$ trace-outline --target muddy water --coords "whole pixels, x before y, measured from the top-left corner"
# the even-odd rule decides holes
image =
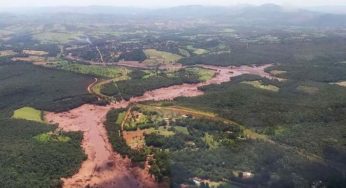
[[[163,88],[147,92],[142,96],[133,98],[128,101],[123,101],[106,106],[99,106],[87,104],[67,112],[59,113],[46,113],[45,119],[51,123],[58,123],[60,128],[66,131],[79,131],[83,132],[83,136],[82,146],[88,157],[83,163],[77,174],[69,178],[63,179],[64,187],[84,187],[88,186],[95,187],[115,187],[123,188],[146,187],[150,188],[159,187],[163,187],[163,185],[156,184],[146,170],[131,166],[131,162],[127,159],[120,158],[120,155],[114,152],[108,139],[106,131],[103,125],[107,112],[113,108],[125,108],[131,103],[152,100],[170,100],[182,96],[188,97],[202,95],[202,91],[198,90],[198,87],[213,84],[219,84],[230,81],[230,78],[244,74],[253,74],[268,78],[274,78],[263,70],[272,65],[267,65],[259,67],[250,67],[246,66],[236,67],[220,67],[203,65],[202,67],[210,69],[215,71],[215,76],[211,79],[205,82],[196,84],[185,84]]]

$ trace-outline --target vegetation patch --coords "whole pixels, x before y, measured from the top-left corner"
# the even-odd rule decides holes
[[[182,56],[175,54],[163,51],[159,51],[155,49],[145,49],[144,52],[149,60],[150,61],[143,61],[146,62],[151,62],[149,63],[155,62],[159,64],[163,64],[174,63],[181,59],[182,57]]]
[[[123,137],[126,141],[127,146],[130,147],[145,156],[148,156],[150,167],[149,172],[153,174],[159,182],[169,175],[171,171],[178,159],[174,159],[175,153],[186,151],[186,152],[204,150],[213,150],[223,146],[231,147],[235,146],[237,141],[242,134],[242,130],[238,126],[208,119],[201,119],[184,115],[173,110],[157,108],[145,105],[134,106],[127,110],[128,117],[125,124],[132,124],[127,130],[122,132]],[[189,183],[192,177],[212,177],[210,176],[201,176],[195,171],[190,175],[185,177],[179,176],[184,180],[178,180],[173,178],[174,183]],[[118,114],[118,118],[123,119],[121,114],[125,112],[124,110]],[[186,163],[193,159],[186,159]],[[116,121],[118,125],[121,121]],[[212,165],[208,168],[214,168]]]
[[[61,178],[66,178],[71,176],[78,172],[81,164],[86,158],[86,157],[80,145],[82,140],[82,133],[61,133],[62,138],[69,138],[70,140],[66,142],[56,141],[52,141],[50,137],[38,136],[48,138],[48,143],[45,138],[42,142],[34,139],[35,135],[44,135],[48,132],[54,131],[57,127],[49,125],[46,125],[32,121],[27,121],[10,119],[8,120],[0,120],[0,164],[1,168],[0,175],[0,182],[7,187],[61,187],[62,183]]]
[[[113,67],[108,67],[96,65],[86,65],[74,63],[71,63],[67,61],[59,61],[56,67],[63,70],[94,76],[108,78],[118,78],[127,76],[129,70],[125,68],[111,66]]]
[[[191,68],[186,68],[187,71],[190,71],[199,76],[199,79],[202,81],[206,81],[212,79],[215,74],[216,73],[212,70],[198,67],[193,67]]]
[[[123,136],[123,132],[121,130],[121,124],[118,123],[123,121],[118,120],[118,117],[122,117],[124,116],[119,116],[119,113],[126,112],[125,109],[118,109],[116,110],[112,110],[107,113],[106,121],[105,123],[105,127],[107,131],[108,137],[111,143],[114,150],[118,152],[123,156],[127,156],[135,162],[144,162],[145,160],[145,155],[142,151],[138,151],[133,149],[128,145],[127,145],[126,141]]]
[[[206,132],[203,139],[204,141],[208,146],[209,148],[214,149],[218,147],[219,145],[220,144],[216,141],[215,140],[213,136],[207,133]]]
[[[139,96],[143,95],[146,91],[148,91],[160,88],[167,87],[174,85],[177,85],[185,83],[196,83],[200,82],[199,76],[192,72],[183,70],[168,74],[164,74],[164,73],[149,77],[150,78],[140,79],[124,80],[116,82],[111,82],[103,85],[101,89],[101,93],[107,96],[111,96],[118,100],[122,100],[123,99],[128,100],[132,97]]]
[[[43,122],[42,117],[43,116],[42,111],[34,109],[35,108],[28,107],[25,107],[15,110],[13,115],[12,118],[19,119],[29,120],[30,121]]]
[[[45,62],[46,60],[46,58],[41,56],[29,55],[31,56],[25,57],[15,57],[11,59],[12,61],[23,62],[33,62],[31,63],[40,62]]]
[[[42,33],[41,33],[33,35],[33,37],[34,39],[39,41],[42,43],[49,43],[60,44],[64,44],[68,43],[72,41],[79,40],[83,37],[82,33],[76,33],[58,32],[44,32]]]
[[[54,142],[63,142],[63,143],[71,141],[71,138],[67,136],[61,135],[53,132],[49,132],[47,133],[43,133],[36,136],[33,138],[39,142],[43,143]]]
[[[173,136],[176,133],[173,131],[171,131],[167,129],[169,128],[160,126],[159,128],[153,128],[145,129],[144,132],[146,134],[154,134],[161,135],[167,137]]]
[[[50,54],[49,53],[44,51],[32,50],[23,50],[23,53],[29,55],[38,56],[42,56]]]
[[[269,72],[272,73],[270,74],[277,76],[287,73],[287,71],[275,70],[273,70]]]
[[[179,54],[185,57],[190,57],[191,55],[189,51],[181,48],[179,48]]]
[[[185,48],[187,49],[193,53],[197,55],[201,55],[205,54],[209,52],[208,50],[199,48],[195,48],[191,45],[189,45]]]
[[[188,129],[187,128],[187,127],[178,126],[174,126],[173,129],[174,131],[180,133],[188,135],[189,133]]]
[[[269,85],[265,85],[260,81],[242,81],[244,82],[240,82],[242,83],[250,85],[256,88],[270,91],[277,92],[281,89],[276,86],[272,85],[267,84]]]
[[[319,88],[310,86],[301,85],[297,87],[297,90],[303,92],[307,94],[317,94],[315,93],[319,92]]]

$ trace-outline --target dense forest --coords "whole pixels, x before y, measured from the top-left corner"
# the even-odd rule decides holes
[[[331,83],[345,79],[343,73],[344,65],[339,63],[334,64],[327,61],[319,63],[307,63],[275,66],[269,70],[280,69],[288,72],[280,75],[288,80],[284,82],[280,82],[273,80],[268,80],[254,76],[246,75],[236,78],[231,82],[218,85],[212,85],[201,88],[207,94],[193,98],[181,98],[176,102],[179,104],[209,111],[213,111],[225,118],[231,119],[255,130],[259,133],[267,135],[279,143],[285,144],[320,157],[326,162],[328,170],[332,175],[324,174],[324,179],[327,183],[328,187],[342,187],[346,184],[345,178],[338,177],[344,172],[345,167],[345,160],[343,160],[346,156],[344,150],[345,134],[345,120],[346,88],[331,84]],[[279,92],[270,91],[256,88],[243,83],[243,81],[260,80],[262,83],[274,85],[280,88]],[[303,173],[309,177],[317,176],[304,162],[305,165],[300,167]],[[316,172],[322,172],[322,169],[327,167],[313,165]],[[289,164],[290,168],[297,164]],[[180,153],[179,156],[185,155]]]
[[[322,61],[325,59],[341,60],[345,58],[346,54],[344,52],[346,49],[344,45],[344,39],[332,37],[321,39],[317,39],[302,41],[297,40],[287,41],[283,41],[279,43],[263,43],[265,44],[257,43],[247,43],[236,41],[230,41],[231,52],[218,54],[209,54],[197,56],[194,56],[182,59],[179,62],[186,65],[197,64],[208,64],[224,66],[237,65],[248,65],[271,64],[275,63],[286,64],[298,63],[315,60]]]
[[[7,187],[60,187],[62,184],[61,177],[67,177],[73,175],[79,168],[82,162],[86,157],[80,145],[82,138],[82,133],[72,133],[56,132],[56,126],[49,125],[32,121],[20,120],[10,118],[15,110],[24,106],[30,106],[41,110],[56,111],[62,111],[70,109],[85,103],[94,101],[94,97],[88,94],[85,88],[93,80],[89,77],[73,74],[68,72],[49,69],[34,66],[30,64],[16,63],[0,65],[0,105],[0,164],[1,168],[0,177],[0,182]]]
[[[65,142],[63,142],[56,140],[38,140],[34,138],[37,136],[52,131],[57,128],[54,126],[21,120],[0,120],[0,148],[0,164],[1,168],[0,175],[0,181],[4,187],[21,187],[25,188],[36,187],[60,187],[62,184],[61,177],[67,177],[76,173],[80,166],[81,162],[86,158],[80,146],[80,143],[82,139],[82,134],[78,133],[59,133],[70,140]]]
[[[129,52],[125,52],[121,54],[118,58],[118,60],[131,61],[137,61],[141,62],[145,60],[147,58],[144,52],[142,52],[144,51],[140,49],[136,49],[134,50]]]
[[[31,106],[42,110],[53,111],[64,111],[78,106],[84,103],[94,101],[95,97],[87,93],[85,88],[93,81],[92,77],[78,75],[65,71],[61,71],[34,66],[30,64],[16,63],[18,64],[8,64],[0,65],[0,96],[2,100],[0,102],[0,108],[1,116],[5,115],[10,116],[11,111],[24,106]]]

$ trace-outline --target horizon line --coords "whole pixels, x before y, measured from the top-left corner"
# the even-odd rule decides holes
[[[99,7],[120,8],[128,8],[149,9],[157,9],[164,8],[185,7],[192,6],[213,7],[227,7],[248,6],[257,6],[270,5],[274,5],[282,7],[295,7],[299,8],[310,7],[330,7],[345,6],[346,8],[346,2],[345,4],[325,5],[294,5],[290,4],[272,3],[263,3],[259,4],[245,3],[236,3],[238,4],[228,5],[220,5],[214,4],[216,5],[210,4],[185,4],[177,5],[157,6],[148,6],[128,5],[119,6],[115,5],[98,4],[82,5],[45,5],[39,6],[41,5],[21,6],[11,6],[13,5],[7,6],[1,6],[0,9],[13,8],[25,8],[29,9],[34,8],[54,8],[59,7],[63,8],[81,7],[85,8],[90,7]]]

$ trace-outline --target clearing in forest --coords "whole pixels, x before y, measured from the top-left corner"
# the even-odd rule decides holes
[[[71,63],[67,61],[59,61],[57,65],[55,66],[59,69],[60,69],[77,73],[95,76],[97,77],[110,78],[115,78],[126,77],[129,72],[131,72],[127,69],[122,67],[110,66],[109,66],[89,65]]]
[[[242,83],[249,85],[250,85],[256,88],[270,91],[277,92],[281,89],[280,88],[276,86],[268,84],[268,85],[263,84],[262,82],[257,80],[258,81],[243,81]]]
[[[154,64],[162,64],[175,63],[182,58],[182,56],[175,54],[167,52],[161,51],[159,51],[155,49],[145,49],[144,52],[148,58],[145,62],[145,63]]]
[[[193,47],[192,45],[188,45],[186,48],[191,51],[193,51],[191,52],[197,55],[200,55],[207,54],[209,51],[205,49],[197,48]]]
[[[13,114],[12,118],[19,119],[29,120],[30,121],[43,122],[42,117],[42,111],[35,109],[31,107],[24,107],[19,109],[18,108],[15,112],[14,110],[14,116]]]
[[[27,55],[40,56],[48,55],[48,52],[44,51],[32,50],[23,50],[23,53]]]

